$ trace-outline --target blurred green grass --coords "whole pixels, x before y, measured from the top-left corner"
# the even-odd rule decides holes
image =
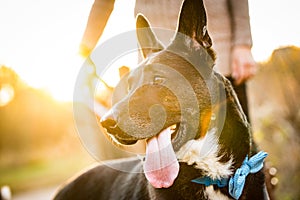
[[[85,154],[85,152],[77,152],[76,156],[68,156],[62,157],[55,159],[48,159],[31,162],[24,165],[6,167],[2,166],[0,169],[0,185],[9,185],[14,193],[17,193],[28,190],[36,189],[48,186],[57,185],[57,186],[61,184],[74,175],[86,167],[95,162],[92,158]]]

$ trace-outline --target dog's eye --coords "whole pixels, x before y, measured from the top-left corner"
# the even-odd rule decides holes
[[[160,84],[164,83],[165,79],[164,78],[159,76],[155,76],[154,79],[153,83],[156,84]]]

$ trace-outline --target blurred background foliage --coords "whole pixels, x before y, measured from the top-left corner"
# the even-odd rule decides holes
[[[0,185],[10,185],[14,193],[29,189],[58,183],[63,181],[92,161],[87,152],[83,149],[77,136],[73,120],[72,109],[72,103],[62,103],[56,101],[44,91],[28,87],[12,69],[2,66],[0,69],[0,106],[0,136]]]
[[[10,68],[4,66],[0,68],[0,185],[10,185],[14,193],[49,185],[58,185],[77,172],[95,162],[83,147],[77,134],[73,118],[72,103],[64,103],[56,101],[45,91],[31,88],[25,84],[17,74]],[[268,160],[269,165],[274,167],[272,172],[277,171],[276,177],[272,180],[276,199],[300,199],[299,185],[300,181],[300,106],[299,102],[300,96],[300,51],[298,47],[291,46],[275,50],[269,60],[260,64],[260,69],[257,74],[248,84],[251,118],[254,135],[261,148],[269,153]]]
[[[260,64],[260,69],[256,76],[249,83],[249,99],[250,103],[252,124],[254,132],[254,136],[262,148],[269,153],[268,160],[270,165],[276,167],[277,171],[277,177],[272,180],[276,185],[275,193],[276,199],[300,199],[300,189],[299,191],[300,180],[300,105],[299,101],[300,97],[300,48],[294,46],[284,47],[274,50],[269,60]]]

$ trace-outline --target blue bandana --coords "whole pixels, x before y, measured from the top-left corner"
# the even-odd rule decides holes
[[[262,151],[248,159],[248,155],[245,159],[242,164],[240,168],[238,168],[233,176],[229,178],[224,178],[220,180],[216,180],[206,176],[198,178],[192,180],[192,182],[200,184],[204,184],[205,186],[216,185],[219,187],[224,187],[228,185],[230,195],[235,199],[238,199],[241,195],[245,184],[246,178],[249,173],[255,173],[262,169],[263,167],[263,162],[265,158],[268,154]]]

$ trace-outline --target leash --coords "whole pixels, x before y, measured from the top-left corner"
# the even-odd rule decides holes
[[[246,157],[242,164],[240,168],[238,168],[233,176],[229,178],[223,178],[220,180],[213,179],[207,176],[197,178],[190,181],[199,184],[204,184],[205,186],[216,185],[219,187],[225,187],[228,185],[229,190],[229,194],[235,199],[239,199],[241,195],[246,181],[246,178],[251,172],[252,174],[257,172],[263,168],[263,162],[267,155],[269,155],[265,152],[261,151],[260,152],[256,154],[249,159],[247,155]]]

